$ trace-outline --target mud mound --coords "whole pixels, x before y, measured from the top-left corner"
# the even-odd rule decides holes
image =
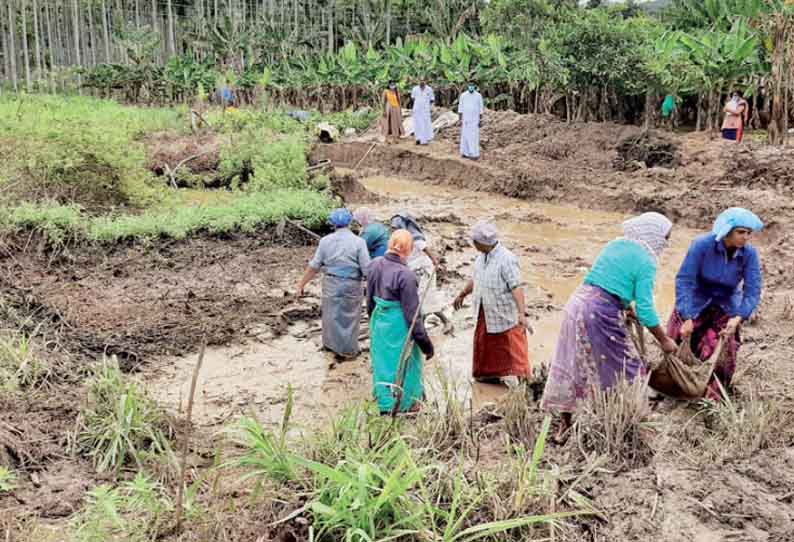
[[[283,325],[281,312],[292,303],[292,297],[286,293],[311,255],[312,249],[284,233],[284,239],[277,238],[275,229],[248,236],[242,235],[221,239],[207,237],[180,242],[166,242],[150,247],[121,248],[103,253],[87,249],[72,255],[71,259],[50,263],[46,254],[22,253],[0,261],[3,278],[0,282],[0,291],[6,299],[15,299],[26,306],[36,319],[44,318],[58,328],[63,345],[67,350],[100,356],[104,353],[117,355],[127,370],[134,369],[140,361],[150,355],[181,354],[195,350],[205,335],[209,344],[225,344],[233,338],[260,333],[259,324],[270,324],[276,334]]]
[[[617,146],[618,155],[612,166],[619,170],[630,171],[645,167],[649,168],[658,167],[672,168],[681,163],[677,146],[673,141],[659,133],[646,131],[637,135],[624,138]]]
[[[340,197],[345,203],[373,203],[380,200],[379,196],[368,190],[351,174],[343,174],[333,173],[331,176],[331,189],[334,194]]]
[[[158,175],[164,175],[166,164],[173,170],[181,161],[196,156],[181,167],[194,174],[211,173],[217,171],[220,161],[220,150],[221,144],[217,136],[210,134],[195,136],[176,136],[172,134],[157,134],[146,139],[145,143],[147,148],[148,164],[148,169]]]
[[[777,191],[791,195],[794,191],[794,150],[766,147],[758,149],[743,148],[729,154],[724,180],[734,186],[746,186],[752,188],[771,188]]]
[[[90,214],[99,214],[129,203],[129,198],[122,185],[120,172],[111,164],[105,163],[95,156],[88,155],[70,165],[61,165],[59,170],[47,179],[23,177],[17,182],[10,185],[1,195],[14,205],[24,201],[37,203],[48,202],[55,202],[62,205],[78,205]]]

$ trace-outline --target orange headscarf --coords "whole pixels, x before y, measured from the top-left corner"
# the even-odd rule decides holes
[[[389,240],[388,247],[388,251],[398,255],[404,261],[408,259],[414,248],[414,243],[412,234],[407,230],[403,229],[399,229],[392,234]]]

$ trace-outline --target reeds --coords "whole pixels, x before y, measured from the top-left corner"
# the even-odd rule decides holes
[[[574,440],[584,457],[603,455],[608,457],[613,467],[620,468],[630,468],[645,464],[651,457],[652,451],[648,443],[648,433],[653,426],[647,419],[650,412],[647,400],[648,389],[647,380],[643,378],[636,378],[633,383],[621,378],[617,384],[608,390],[594,389],[592,394],[577,411],[573,429]]]

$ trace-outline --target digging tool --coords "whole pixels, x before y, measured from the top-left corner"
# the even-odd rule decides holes
[[[436,271],[434,268],[427,285],[420,299],[420,302],[414,315],[405,340],[402,347],[397,374],[395,403],[392,409],[391,416],[395,418],[400,409],[403,393],[403,387],[405,379],[407,367],[407,353],[411,351],[413,347],[412,333],[415,327],[418,318],[421,313],[422,307],[435,279]]]
[[[360,166],[375,147],[376,147],[377,143],[373,143],[367,151],[363,156],[355,165],[353,169],[353,171],[357,170],[359,166]]]

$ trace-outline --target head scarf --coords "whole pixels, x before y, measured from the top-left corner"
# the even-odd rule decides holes
[[[392,217],[390,223],[392,228],[396,230],[399,229],[403,229],[407,230],[412,234],[414,241],[426,241],[426,238],[423,232],[413,215],[406,211],[400,211],[399,213]]]
[[[414,241],[410,232],[404,229],[398,229],[390,237],[388,245],[388,252],[396,254],[403,260],[407,260],[413,250]]]
[[[649,212],[627,220],[622,224],[625,238],[639,243],[645,247],[654,258],[658,259],[668,244],[667,237],[673,226],[672,222],[663,215],[655,212]]]
[[[341,228],[349,226],[353,219],[351,212],[345,208],[337,208],[330,214],[329,219],[330,223],[336,228]]]
[[[354,220],[359,223],[362,227],[366,227],[371,221],[371,212],[369,208],[363,207],[357,209],[353,214]]]
[[[492,246],[496,245],[499,239],[499,232],[495,225],[489,222],[484,221],[480,221],[473,226],[470,233],[472,240],[480,244],[488,246]]]
[[[738,227],[751,229],[754,232],[763,230],[764,225],[760,218],[749,210],[743,208],[735,207],[723,211],[717,218],[714,224],[712,232],[716,237],[716,241],[720,241],[730,234],[734,229]]]

